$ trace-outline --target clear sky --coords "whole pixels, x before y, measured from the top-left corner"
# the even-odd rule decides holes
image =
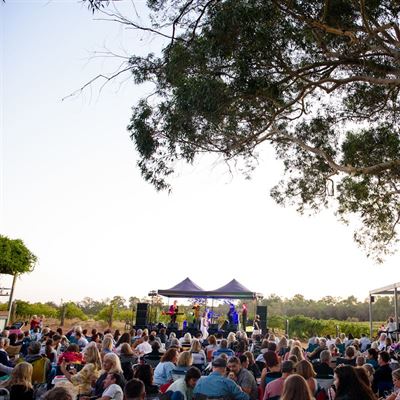
[[[294,209],[278,207],[269,197],[269,190],[279,180],[282,170],[269,148],[261,149],[260,165],[249,182],[238,173],[231,176],[223,163],[209,157],[203,157],[192,167],[180,165],[170,194],[157,192],[141,178],[136,162],[138,157],[126,129],[130,116],[130,109],[147,88],[134,86],[129,80],[120,86],[121,80],[107,86],[99,93],[98,86],[66,101],[60,100],[98,74],[112,72],[118,60],[112,58],[93,58],[93,52],[108,49],[118,53],[141,54],[159,50],[160,42],[146,35],[124,30],[116,24],[96,20],[84,6],[76,1],[9,1],[1,5],[1,209],[0,232],[12,238],[21,238],[40,260],[35,271],[18,279],[16,298],[34,301],[80,300],[86,295],[98,299],[120,295],[127,297],[146,295],[150,290],[170,287],[188,276],[205,289],[214,289],[235,278],[250,289],[267,295],[273,293],[284,296],[300,293],[309,298],[355,295],[363,300],[370,290],[400,280],[398,271],[399,255],[387,259],[385,265],[374,265],[352,241],[352,229],[340,224],[330,211],[311,217],[297,215]],[[134,2],[142,21],[146,22],[144,2]],[[6,285],[7,279],[2,277],[1,284]]]

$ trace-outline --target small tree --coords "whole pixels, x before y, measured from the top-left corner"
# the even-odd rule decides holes
[[[8,306],[9,314],[7,319],[7,323],[10,319],[10,314],[16,280],[17,277],[21,274],[33,271],[37,261],[37,257],[26,247],[22,240],[18,239],[12,240],[5,236],[0,235],[0,274],[4,274],[13,275],[13,280]]]
[[[5,236],[0,235],[0,274],[18,275],[29,272],[32,272],[37,261],[37,257],[26,247],[22,240],[18,239],[12,240]]]

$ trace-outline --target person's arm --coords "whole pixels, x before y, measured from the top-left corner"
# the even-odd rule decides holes
[[[244,392],[250,395],[252,390],[253,384],[255,385],[256,383],[254,378],[250,371],[245,375],[245,376],[242,382],[241,387]]]
[[[260,384],[263,390],[265,390],[266,382],[267,368],[263,368],[262,372],[261,373]]]
[[[13,371],[13,367],[8,366],[0,363],[0,371],[6,373],[7,375],[11,375],[12,371]]]
[[[73,377],[80,374],[74,374],[69,372],[66,367],[68,367],[64,359],[60,365],[60,369],[63,374],[70,382],[74,383],[72,377]],[[81,372],[84,370],[82,369],[80,372]]]
[[[229,389],[230,397],[234,398],[236,400],[249,400],[249,396],[247,393],[243,392],[241,388],[234,382],[232,380],[228,379],[227,381],[227,385],[229,385]]]

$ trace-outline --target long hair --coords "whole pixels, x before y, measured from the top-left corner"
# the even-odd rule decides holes
[[[182,351],[184,352],[180,353],[177,363],[177,366],[188,367],[190,367],[193,363],[193,357],[190,351]]]
[[[366,400],[375,400],[376,398],[370,387],[366,384],[364,380],[360,379],[353,366],[347,365],[341,365],[336,367],[334,371],[338,379],[338,386],[336,389],[336,397],[347,396],[351,400],[357,400],[361,399]]]
[[[294,345],[291,350],[290,349],[289,355],[295,355],[299,361],[304,359],[304,354],[302,350],[299,346],[295,345]]]
[[[31,364],[26,362],[21,362],[16,365],[13,370],[11,376],[7,386],[12,387],[10,386],[17,385],[21,385],[25,387],[25,391],[32,389],[32,376],[33,368]]]
[[[113,338],[106,334],[102,342],[101,347],[103,353],[107,348],[107,350],[112,351],[113,347]]]
[[[177,356],[178,352],[175,348],[170,348],[165,352],[160,361],[161,362],[170,362]]]
[[[295,374],[291,375],[285,379],[283,389],[281,400],[312,400],[313,398],[311,391],[305,379],[299,375]]]
[[[144,364],[138,366],[134,373],[134,378],[139,379],[144,383],[145,387],[147,387],[153,385],[153,371],[152,367],[148,364]]]
[[[93,341],[92,343],[94,344],[89,344],[85,350],[84,351],[84,356],[86,363],[90,363],[94,364],[94,365],[97,370],[101,370],[102,366],[101,361],[101,357],[96,345]]]
[[[126,332],[124,332],[119,338],[117,343],[116,343],[115,347],[117,347],[122,344],[125,343],[131,343],[131,337],[130,333]]]
[[[308,360],[301,360],[297,363],[296,368],[296,373],[304,377],[306,380],[310,378],[315,378],[316,374],[312,365]]]
[[[122,373],[122,369],[120,359],[115,353],[108,353],[104,356],[103,363],[107,362],[105,361],[110,361],[112,364],[112,366],[108,373],[112,373],[116,372],[118,373]]]

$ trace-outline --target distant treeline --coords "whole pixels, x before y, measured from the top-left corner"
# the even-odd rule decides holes
[[[268,314],[271,316],[277,315],[289,316],[287,317],[302,315],[310,318],[327,320],[332,319],[342,321],[369,321],[369,300],[359,301],[355,296],[350,296],[344,299],[330,296],[326,296],[319,300],[307,299],[302,295],[298,294],[290,298],[282,298],[276,295],[270,295],[262,300],[262,304],[268,306]],[[394,306],[393,297],[386,296],[376,297],[373,306],[373,317],[374,321],[386,321],[390,315],[394,315]]]
[[[131,297],[127,299],[120,296],[115,296],[111,299],[95,300],[89,297],[77,302],[69,302],[59,305],[52,302],[40,303],[31,303],[16,299],[16,318],[28,318],[33,315],[43,315],[47,317],[60,318],[63,312],[66,318],[77,318],[84,320],[89,318],[106,321],[119,320],[134,320],[136,312],[136,303],[141,302],[148,302],[152,304],[150,311],[152,321],[168,322],[169,317],[163,314],[168,305],[161,297],[145,298]],[[276,317],[285,318],[300,316],[321,320],[332,320],[353,322],[369,320],[369,304],[367,300],[360,301],[352,295],[344,299],[328,296],[318,300],[307,299],[302,295],[296,295],[291,298],[282,298],[273,294],[261,300],[258,304],[268,306],[268,317],[272,322]],[[394,314],[393,297],[377,297],[373,305],[373,321],[386,321],[389,316]],[[228,308],[228,304],[216,303],[214,309],[219,320],[224,320]],[[191,319],[192,305],[180,305],[180,310],[184,315],[180,316],[178,320]],[[249,312],[249,318],[253,318],[255,309],[251,301],[247,301]],[[0,310],[7,310],[7,304],[0,304]],[[238,310],[242,307],[240,301],[236,309]],[[212,305],[208,303],[208,308]]]

